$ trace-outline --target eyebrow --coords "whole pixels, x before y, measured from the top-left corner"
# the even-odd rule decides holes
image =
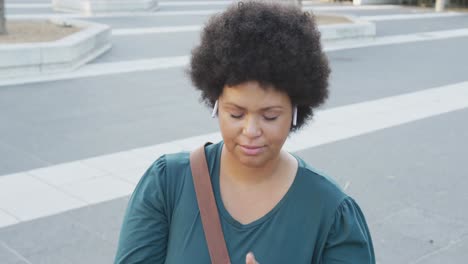
[[[283,109],[283,107],[281,106],[270,106],[262,108],[259,110],[265,111],[277,109]],[[228,102],[227,102],[224,104],[231,106],[233,106],[240,109],[244,110],[247,108],[238,105],[234,103]]]

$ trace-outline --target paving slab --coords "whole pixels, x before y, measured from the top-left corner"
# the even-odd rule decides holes
[[[6,226],[13,225],[19,223],[19,219],[18,219],[12,215],[5,211],[1,209],[0,210],[0,226]]]
[[[106,241],[115,247],[117,246],[118,239],[125,209],[126,209],[129,197],[125,197],[98,204],[92,206],[88,206],[83,208],[66,212],[63,215],[71,219],[69,220],[75,222],[82,228]],[[140,172],[135,174],[140,178],[144,174]]]
[[[28,171],[28,173],[34,177],[51,185],[58,187],[66,185],[73,182],[90,180],[91,179],[106,175],[108,172],[87,165],[82,162],[76,161],[78,162],[72,162],[65,165],[59,165],[51,167],[47,167]]]
[[[418,259],[415,263],[419,264],[420,263],[430,264],[447,263],[464,263],[466,260],[468,249],[468,235],[465,235],[454,241],[445,247],[439,250],[434,253],[426,255]]]
[[[86,202],[75,197],[72,197],[42,181],[41,181],[26,173],[20,173],[7,177],[0,177],[0,207],[9,214],[19,220],[23,220],[45,216],[55,213],[63,212],[75,208],[81,207],[86,205]],[[13,200],[7,199],[13,194],[17,197],[22,197],[19,199]],[[36,197],[30,194],[37,193],[38,192],[42,193],[41,197]],[[20,190],[15,186],[23,186]]]
[[[71,264],[94,263],[112,263],[113,261],[116,250],[115,246],[112,245],[95,237],[92,236],[85,238],[72,244],[49,250],[46,250],[26,256],[26,257],[31,263],[38,264],[49,264],[53,263],[62,264]],[[66,237],[62,238],[66,240]]]
[[[411,207],[409,207],[389,217],[383,222],[375,224],[374,235],[382,238],[376,242],[382,252],[381,259],[387,263],[413,263],[421,257],[440,250],[459,238],[461,234],[468,234],[468,226],[462,222],[458,222],[440,215],[429,213],[423,210]],[[392,252],[382,249],[389,248],[393,249]]]
[[[468,139],[468,125],[461,121],[467,117],[468,110],[463,110],[357,137],[303,151],[298,153],[314,166],[337,179],[342,186],[348,186],[347,191],[357,199],[367,217],[374,240],[379,263],[409,263],[429,254],[444,252],[446,247],[452,248],[451,255],[455,256],[465,254],[462,245],[468,231],[468,212],[462,209],[468,200],[468,196],[465,191],[468,187],[467,172],[464,159],[468,154],[466,149],[457,147]],[[459,241],[460,247],[455,246],[453,241]],[[426,260],[417,263],[426,263]]]
[[[86,207],[61,214],[24,223],[6,228],[0,229],[0,256],[4,259],[8,260],[7,264],[20,263],[61,263],[111,263],[114,257],[123,214],[129,198],[122,198],[114,201],[104,203],[90,207]],[[14,251],[25,259],[16,257],[11,251]]]
[[[28,264],[28,262],[20,255],[19,255],[10,248],[4,243],[0,240],[0,260],[1,258],[3,264]]]
[[[35,254],[40,254],[41,252],[55,250],[69,245],[73,245],[78,242],[82,241],[91,236],[97,236],[84,229],[64,215],[60,215],[57,217],[39,219],[34,221],[21,224],[21,226],[13,226],[0,229],[0,237],[2,237],[2,241],[9,247],[25,257]]]

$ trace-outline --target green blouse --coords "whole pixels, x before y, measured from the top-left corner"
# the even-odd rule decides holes
[[[282,200],[268,213],[259,219],[249,224],[242,224],[235,220],[224,207],[220,193],[219,183],[220,155],[224,143],[220,142],[206,147],[205,151],[221,222],[232,264],[245,264],[245,256],[251,250],[260,264],[289,263],[299,263],[330,264],[339,263],[362,264],[375,263],[375,259],[371,237],[364,216],[356,202],[342,191],[333,181],[314,170],[301,159],[296,157],[300,165],[294,182]],[[161,156],[144,174],[130,199],[123,221],[115,263],[127,263],[208,264],[210,260],[199,212],[190,168],[188,152]]]

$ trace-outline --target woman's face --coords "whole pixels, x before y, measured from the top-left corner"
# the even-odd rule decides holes
[[[233,86],[225,86],[218,102],[218,114],[221,133],[224,141],[225,146],[228,152],[241,163],[249,167],[261,167],[275,161],[290,131],[292,120],[292,106],[288,95],[271,88],[263,88],[256,82],[252,81]]]

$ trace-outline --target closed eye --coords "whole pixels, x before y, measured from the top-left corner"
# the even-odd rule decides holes
[[[236,115],[232,114],[230,114],[231,117],[237,119],[239,119],[243,117],[243,114]]]
[[[273,121],[277,119],[278,117],[277,116],[273,117],[270,117],[264,116],[264,119],[268,121]]]

